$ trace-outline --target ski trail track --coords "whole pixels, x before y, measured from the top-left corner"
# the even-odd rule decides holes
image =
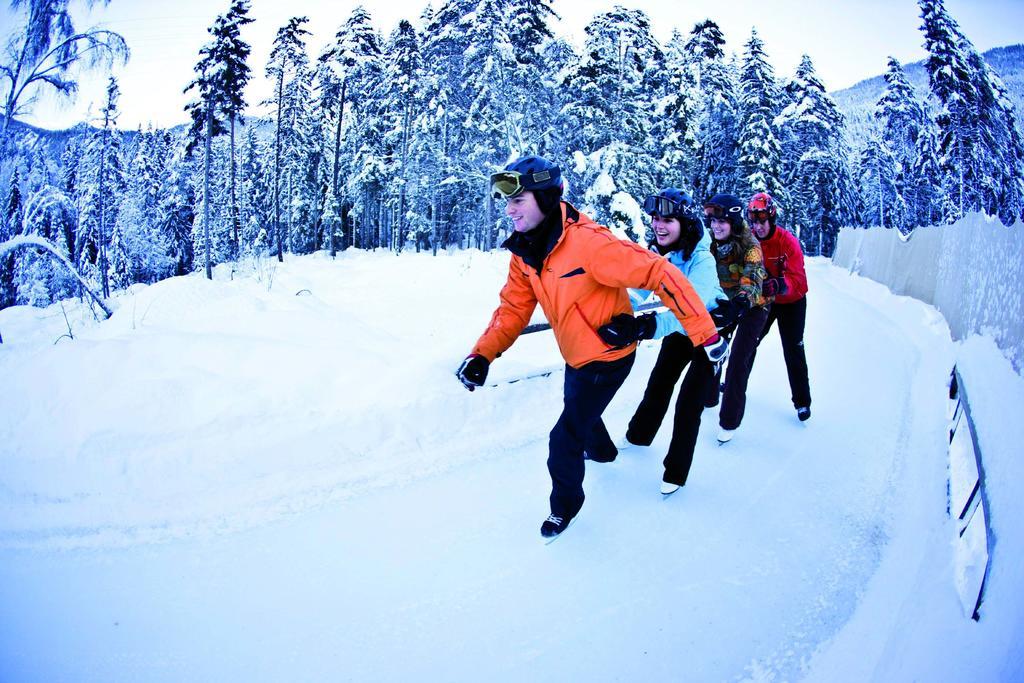
[[[323,489],[296,501],[277,491],[284,512],[268,523],[158,536],[160,544],[134,538],[122,548],[0,550],[0,604],[7,606],[0,632],[0,680],[32,681],[201,680],[560,680],[796,680],[805,676],[813,653],[849,619],[897,530],[889,520],[901,512],[898,492],[934,453],[926,453],[946,427],[940,403],[913,399],[928,343],[906,343],[908,329],[922,322],[888,317],[842,288],[842,274],[823,262],[811,260],[807,344],[814,405],[810,422],[796,421],[776,331],[762,344],[750,383],[746,418],[732,443],[717,446],[717,410],[705,411],[690,481],[667,499],[658,492],[672,409],[652,447],[625,449],[614,464],[587,463],[586,505],[563,539],[545,547],[538,532],[547,511],[546,436],[561,406],[561,374],[453,398],[447,444],[427,442],[425,455],[451,452],[448,465],[416,466],[416,447],[395,454],[408,467],[403,475],[371,473],[369,483],[336,490],[326,468]],[[620,437],[641,395],[658,349],[649,343],[604,418],[614,438]],[[880,354],[903,354],[905,374],[879,373],[871,363]]]

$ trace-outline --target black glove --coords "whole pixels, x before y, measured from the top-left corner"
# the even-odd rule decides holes
[[[469,354],[465,359],[455,374],[462,383],[469,391],[473,391],[477,387],[482,386],[486,378],[488,371],[490,362],[484,357],[478,354]]]
[[[712,366],[713,374],[718,376],[729,355],[731,348],[729,341],[726,337],[719,335],[715,335],[712,340],[705,343],[703,347],[706,354]]]
[[[605,343],[614,347],[624,347],[634,342],[653,337],[656,329],[656,314],[650,313],[636,317],[628,314],[619,314],[613,317],[610,322],[598,328],[598,334]]]
[[[716,299],[717,307],[709,312],[717,327],[721,329],[735,323],[751,309],[752,305],[746,292],[741,292],[731,299]]]
[[[768,278],[763,281],[762,286],[762,292],[764,296],[770,297],[774,297],[781,294],[785,294],[787,287],[784,278],[780,277]]]
[[[723,329],[736,322],[747,307],[741,304],[737,304],[727,298],[723,299],[716,299],[717,306],[709,312],[715,324],[718,329]]]

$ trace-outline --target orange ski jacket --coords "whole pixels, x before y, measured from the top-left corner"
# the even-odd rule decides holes
[[[500,303],[486,329],[472,350],[491,361],[510,347],[527,325],[538,302],[552,328],[562,356],[570,366],[577,368],[594,361],[612,361],[633,353],[636,343],[621,348],[609,346],[598,336],[597,329],[618,314],[633,314],[626,287],[646,289],[655,292],[680,321],[694,345],[700,346],[718,332],[701,298],[681,271],[668,261],[634,243],[616,238],[607,228],[596,223],[567,203],[562,201],[562,230],[539,270],[527,264],[520,255],[512,254],[506,283],[500,293]]]

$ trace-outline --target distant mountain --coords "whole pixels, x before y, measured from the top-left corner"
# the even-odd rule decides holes
[[[875,106],[885,87],[884,77],[880,75],[860,82],[849,88],[830,93],[840,109],[846,115],[849,128],[848,132],[851,139],[862,137],[858,134],[872,119]],[[1024,103],[1024,45],[1017,45],[995,48],[983,53],[983,57],[1003,81],[1018,113],[1018,121],[1023,121]],[[916,91],[920,99],[925,100],[930,94],[928,76],[923,61],[903,65],[907,78]]]

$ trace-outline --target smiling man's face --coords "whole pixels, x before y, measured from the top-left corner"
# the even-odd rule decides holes
[[[520,194],[507,200],[505,213],[512,221],[515,232],[527,232],[534,229],[542,222],[544,215],[540,208],[532,191],[525,191]]]

